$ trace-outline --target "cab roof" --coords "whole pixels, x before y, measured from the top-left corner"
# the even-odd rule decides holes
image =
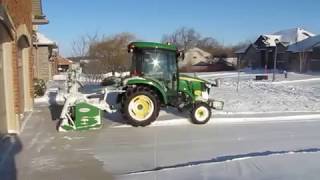
[[[143,48],[150,48],[154,49],[154,48],[167,50],[176,51],[177,51],[177,50],[176,46],[170,44],[166,44],[154,42],[133,42],[129,44],[128,47]]]

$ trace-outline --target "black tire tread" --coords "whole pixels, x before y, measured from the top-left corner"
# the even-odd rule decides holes
[[[201,102],[196,102],[193,107],[191,111],[191,122],[194,124],[199,124],[197,125],[205,124],[209,121],[212,115],[212,113],[211,109],[207,103]],[[198,121],[195,117],[195,112],[198,107],[200,107],[201,106],[206,106],[204,107],[208,108],[209,112],[209,116],[207,120],[203,121]]]
[[[142,126],[142,127],[150,125],[150,124],[156,120],[159,115],[160,109],[160,100],[158,94],[150,88],[146,86],[139,86],[135,87],[131,87],[127,89],[122,98],[121,106],[121,110],[123,117],[127,122],[129,124],[135,127],[137,127]],[[153,115],[148,119],[144,121],[135,121],[135,120],[131,118],[127,110],[127,106],[128,106],[130,100],[137,94],[144,94],[148,96],[153,97],[152,99],[155,101],[155,114]]]

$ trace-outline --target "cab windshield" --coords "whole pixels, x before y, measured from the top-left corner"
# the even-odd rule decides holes
[[[132,70],[140,73],[144,76],[146,76],[154,78],[161,80],[171,80],[174,74],[177,72],[176,53],[175,51],[162,50],[156,49],[142,49],[144,50],[139,49],[141,50],[136,50],[133,54],[132,61],[133,59],[132,66]]]

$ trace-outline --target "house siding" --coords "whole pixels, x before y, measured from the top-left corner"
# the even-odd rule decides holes
[[[34,48],[33,53],[35,58],[36,64],[36,69],[35,78],[42,79],[48,81],[50,78],[51,80],[51,75],[50,71],[51,71],[49,59],[49,50],[47,46],[42,46]]]

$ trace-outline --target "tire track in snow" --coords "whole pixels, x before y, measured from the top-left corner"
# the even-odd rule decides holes
[[[173,165],[154,167],[156,168],[150,169],[137,171],[127,172],[129,173],[118,175],[121,176],[125,176],[143,174],[149,173],[166,170],[180,168],[195,166],[206,164],[213,164],[226,162],[231,161],[239,161],[243,160],[269,156],[279,156],[288,155],[299,154],[314,153],[318,153],[320,152],[320,148],[307,148],[309,149],[305,149],[290,151],[272,151],[254,152],[245,154],[221,156],[207,160],[202,160],[183,163]]]

